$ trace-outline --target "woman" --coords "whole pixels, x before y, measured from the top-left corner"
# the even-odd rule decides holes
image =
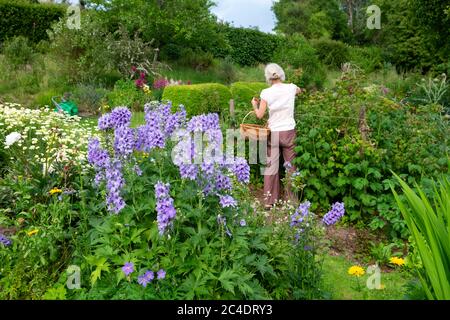
[[[252,101],[253,108],[255,113],[258,118],[263,118],[268,107],[269,113],[268,127],[271,131],[271,136],[268,142],[268,160],[266,169],[264,173],[264,184],[265,208],[270,209],[280,198],[279,156],[281,150],[285,163],[285,168],[291,172],[296,169],[290,164],[295,157],[295,150],[294,152],[296,133],[295,129],[296,123],[294,117],[295,98],[298,94],[302,93],[302,89],[294,84],[285,84],[285,74],[282,68],[276,64],[268,64],[265,69],[265,74],[266,80],[271,87],[262,91],[260,102],[255,97]],[[286,189],[288,198],[294,199],[289,187]]]

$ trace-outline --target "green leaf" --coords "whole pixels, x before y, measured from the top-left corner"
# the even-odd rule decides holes
[[[358,178],[354,180],[353,180],[352,184],[356,189],[361,190],[365,187],[368,186],[369,182],[366,178]]]

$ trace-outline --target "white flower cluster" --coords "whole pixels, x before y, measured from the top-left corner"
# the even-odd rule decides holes
[[[3,146],[4,150],[10,150],[10,158],[19,163],[24,161],[31,161],[41,167],[44,173],[51,173],[57,165],[69,165],[78,164],[83,167],[87,165],[87,146],[89,138],[97,133],[97,128],[88,123],[82,122],[79,116],[70,117],[47,108],[43,109],[27,109],[18,104],[10,103],[0,103],[0,138],[4,141],[0,141]]]

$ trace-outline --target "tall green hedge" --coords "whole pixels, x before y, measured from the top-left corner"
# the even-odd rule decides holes
[[[251,101],[253,97],[259,97],[262,90],[267,88],[269,86],[263,82],[235,82],[230,87],[231,93],[236,105],[236,110],[240,110],[243,109],[247,110],[251,110]]]
[[[274,52],[279,44],[280,39],[281,38],[275,35],[262,32],[258,30],[245,28],[236,28],[227,26],[229,27],[223,27],[229,47],[226,51],[221,48],[211,48],[211,50],[216,57],[220,57],[231,56],[234,62],[244,66],[253,66],[258,64],[271,62]]]
[[[52,23],[56,21],[65,15],[65,6],[46,4],[39,4],[17,3],[13,1],[0,0],[0,42],[2,42],[6,39],[18,36],[25,36],[31,41],[35,43],[47,38],[47,29],[49,29]]]
[[[229,88],[224,85],[215,83],[207,83],[205,84],[189,85],[169,86],[165,88],[162,99],[171,101],[175,105],[183,104],[186,108],[188,115],[197,115],[210,112],[225,113],[229,111],[229,102],[231,98],[231,94]]]

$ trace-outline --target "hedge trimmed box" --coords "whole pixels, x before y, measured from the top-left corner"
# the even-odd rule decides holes
[[[225,113],[229,111],[229,102],[231,98],[231,93],[228,87],[224,85],[215,83],[207,83],[205,84],[169,86],[165,88],[162,99],[171,101],[175,107],[180,104],[183,104],[186,108],[188,115],[198,115],[204,113],[209,113],[213,112],[218,113]]]
[[[236,82],[231,85],[230,88],[232,96],[235,102],[236,110],[251,110],[251,101],[253,97],[259,97],[262,90],[268,88],[267,84],[263,82]]]
[[[0,42],[2,42],[9,38],[12,38],[16,36],[22,36],[26,37],[32,42],[37,43],[40,41],[48,38],[47,31],[53,23],[64,17],[66,10],[66,6],[47,4],[38,4],[16,3],[12,1],[0,0]]]

